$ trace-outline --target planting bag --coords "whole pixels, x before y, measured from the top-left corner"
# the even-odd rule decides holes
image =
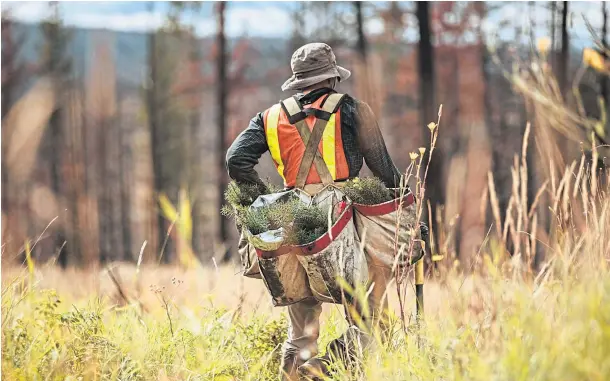
[[[409,192],[400,197],[384,203],[373,205],[353,204],[355,228],[368,260],[374,265],[393,267],[395,260],[398,266],[407,266],[416,262],[424,256],[424,250],[420,227],[416,216],[415,197]],[[392,189],[397,195],[400,190]],[[398,253],[398,259],[394,258]]]
[[[284,230],[280,229],[267,231],[257,235],[253,235],[245,229],[245,234],[248,242],[254,249],[256,253],[256,262],[262,279],[271,297],[274,306],[285,306],[296,303],[312,296],[305,270],[299,261],[293,247],[284,244]],[[306,204],[311,200],[307,195],[297,190],[293,190],[260,196],[252,205],[251,208],[258,208],[267,206],[277,202],[284,201],[296,197]]]
[[[238,251],[240,258],[242,266],[243,276],[256,279],[262,279],[260,272],[257,256],[256,250],[253,244],[250,243],[246,237],[248,233],[242,229],[238,244]]]
[[[298,259],[305,269],[309,279],[309,284],[314,297],[321,302],[338,303],[343,303],[351,299],[351,295],[345,292],[339,279],[340,278],[353,289],[366,286],[368,279],[368,269],[365,255],[361,250],[356,238],[355,228],[353,220],[353,210],[350,203],[340,191],[332,187],[328,187],[313,198],[312,203],[323,207],[329,207],[335,218],[328,221],[334,220],[327,233],[311,243],[296,247]]]
[[[307,273],[299,261],[293,248],[289,246],[283,246],[275,251],[265,251],[257,250],[258,258],[258,263],[263,281],[268,291],[271,296],[273,305],[277,307],[290,305],[311,297],[313,296],[308,283]]]

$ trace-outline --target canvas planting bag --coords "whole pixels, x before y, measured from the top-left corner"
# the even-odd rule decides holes
[[[363,244],[364,250],[371,264],[378,266],[387,266],[392,267],[396,261],[398,266],[407,266],[416,262],[425,254],[419,224],[417,220],[415,199],[413,194],[409,191],[401,195],[399,189],[392,189],[391,191],[398,197],[390,201],[375,205],[353,204],[355,226],[359,239]]]
[[[312,204],[331,210],[336,218],[329,218],[330,224],[328,231],[321,237],[308,244],[297,246],[298,259],[305,269],[309,279],[309,285],[314,296],[318,301],[333,303],[343,303],[353,296],[344,292],[342,281],[353,289],[366,286],[368,279],[368,269],[365,255],[361,250],[358,242],[353,219],[353,208],[341,191],[330,186],[313,196]]]
[[[253,244],[251,244],[247,238],[248,232],[244,229],[242,229],[238,244],[238,251],[240,258],[242,266],[243,276],[256,279],[262,279],[258,262],[257,257],[256,249]]]
[[[308,283],[307,274],[298,259],[294,247],[284,244],[285,235],[283,229],[267,231],[257,235],[253,235],[245,229],[245,234],[249,245],[253,247],[256,254],[256,263],[262,279],[271,297],[274,306],[285,306],[296,303],[312,296]],[[274,203],[288,200],[295,197],[306,203],[310,201],[306,194],[297,190],[292,190],[261,196],[249,207],[254,209],[265,207]]]

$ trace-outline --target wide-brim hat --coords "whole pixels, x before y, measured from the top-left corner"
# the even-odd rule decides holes
[[[337,65],[335,56],[331,48],[327,44],[321,43],[311,43],[303,46],[296,50],[292,56],[291,61],[291,66],[293,74],[281,87],[282,91],[293,90],[300,90],[324,81],[328,79],[337,77],[339,81],[343,81],[349,78],[351,74],[349,70]]]

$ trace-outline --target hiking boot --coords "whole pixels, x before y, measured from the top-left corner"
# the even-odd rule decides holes
[[[346,366],[352,366],[357,363],[360,351],[370,341],[368,335],[354,326],[351,326],[342,336],[332,341],[328,344],[326,354],[322,356],[311,358],[302,365],[298,367],[298,374],[302,380],[311,381],[320,381],[325,379],[325,377],[329,376],[331,360],[342,362]]]
[[[315,357],[310,359],[298,368],[298,374],[301,380],[312,381],[322,381],[325,377],[329,375],[329,368],[330,360],[328,356],[322,356],[320,357]]]
[[[285,381],[298,381],[299,377],[297,373],[297,370],[301,364],[302,365],[304,361],[300,359],[299,353],[297,349],[291,348],[284,348],[281,361],[280,370],[280,380]]]

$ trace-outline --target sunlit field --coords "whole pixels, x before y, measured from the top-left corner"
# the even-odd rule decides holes
[[[478,251],[467,263],[462,263],[444,247],[431,248],[435,254],[427,260],[424,315],[420,325],[415,318],[413,273],[401,286],[407,290],[401,315],[395,285],[390,285],[388,294],[393,314],[390,339],[379,341],[354,363],[333,362],[331,380],[610,380],[610,203],[608,175],[595,166],[600,153],[593,147],[591,160],[584,156],[561,172],[553,171],[552,177],[529,202],[524,194],[527,169],[526,150],[514,160],[511,202],[502,218],[491,172],[482,212],[489,210],[493,222]],[[191,268],[112,263],[96,269],[61,269],[53,263],[37,263],[29,257],[27,244],[23,267],[2,266],[2,379],[10,380],[277,380],[281,344],[286,339],[287,321],[284,308],[273,308],[262,281],[241,277],[239,264]],[[325,304],[320,345],[323,354],[327,343],[347,329],[340,306]],[[546,197],[551,218],[548,233],[540,228],[537,218],[541,197]],[[545,249],[537,269],[534,261],[541,244]],[[440,230],[438,242],[444,243],[452,233]],[[530,130],[528,126],[523,143],[526,148]],[[435,131],[430,142],[434,148]]]
[[[185,273],[172,268],[142,269],[142,289],[139,299],[133,283],[134,268],[123,268],[120,272],[127,304],[107,275],[41,268],[35,271],[31,289],[25,278],[12,282],[17,272],[3,271],[2,338],[2,373],[5,380],[64,379],[270,380],[276,378],[280,345],[286,334],[286,320],[280,308],[272,308],[260,281],[239,279],[228,267],[217,272]],[[536,280],[501,275],[499,267],[488,261],[486,275],[467,279],[451,274],[441,288],[436,284],[425,285],[426,308],[425,325],[420,332],[411,331],[406,335],[396,323],[392,340],[367,357],[358,369],[338,369],[334,377],[338,379],[418,379],[593,380],[606,380],[610,375],[610,278],[607,273],[608,257],[591,257],[584,251],[579,251],[590,263],[567,252]],[[323,317],[322,345],[340,334],[345,327],[339,308],[326,305]],[[424,347],[417,346],[416,335],[422,336]]]
[[[276,380],[280,346],[285,337],[287,323],[281,308],[273,308],[261,281],[242,278],[233,267],[186,271],[169,267],[141,267],[138,272],[134,265],[118,265],[94,271],[60,270],[55,267],[30,263],[30,268],[2,268],[2,375],[5,380],[65,379],[177,380]],[[519,257],[508,257],[494,237],[482,249],[475,262],[477,275],[467,276],[458,270],[458,264],[447,264],[442,272],[429,271],[425,292],[425,322],[418,328],[413,317],[415,303],[412,291],[407,298],[406,330],[395,317],[391,340],[382,342],[356,364],[335,364],[332,379],[343,380],[559,380],[606,380],[610,378],[610,277],[607,272],[610,255],[610,204],[606,193],[599,198],[591,198],[586,228],[581,231],[570,225],[561,228],[548,244],[552,259],[535,275],[528,271]],[[346,328],[339,307],[325,305],[321,348]],[[397,310],[396,298],[390,293],[393,309]]]

